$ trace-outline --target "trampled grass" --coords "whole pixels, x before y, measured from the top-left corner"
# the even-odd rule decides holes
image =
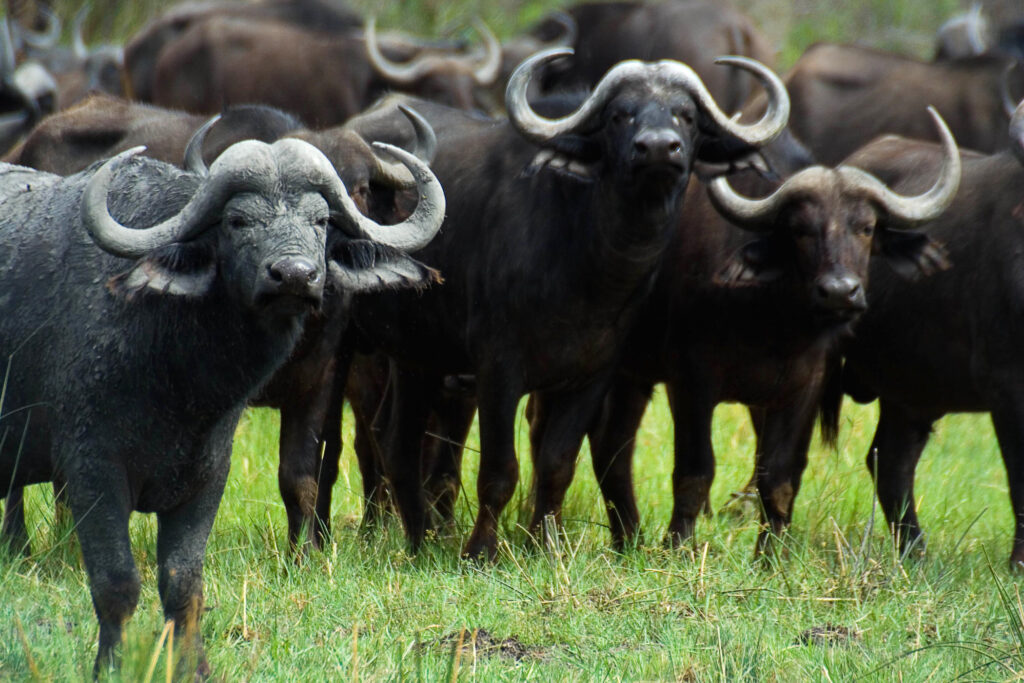
[[[520,491],[504,518],[501,557],[492,567],[457,560],[460,541],[473,521],[476,456],[468,453],[456,537],[432,540],[418,557],[408,557],[397,521],[375,537],[362,538],[356,526],[360,509],[360,477],[348,445],[335,495],[334,543],[297,565],[287,553],[285,514],[276,489],[276,413],[252,409],[239,427],[232,473],[206,556],[207,611],[202,626],[213,671],[224,680],[891,680],[1008,679],[1024,674],[1018,581],[1004,568],[1012,531],[1003,467],[986,416],[957,416],[941,422],[918,470],[919,511],[930,541],[925,559],[898,563],[862,462],[877,418],[874,407],[846,406],[838,453],[814,446],[784,557],[764,565],[751,560],[757,517],[724,511],[700,522],[694,544],[682,551],[667,551],[658,544],[670,514],[671,423],[663,397],[657,396],[639,437],[637,483],[648,544],[624,554],[611,552],[593,472],[584,453],[568,501],[558,547],[541,550],[519,525],[528,515],[529,457],[524,458]],[[83,568],[73,540],[54,540],[49,492],[38,486],[28,499],[34,555],[0,559],[0,680],[89,680],[97,633]],[[155,583],[155,519],[138,514],[133,521],[133,542],[144,585],[138,611],[128,627],[121,680],[145,680],[163,627]],[[711,501],[718,510],[748,478],[754,441],[743,409],[728,405],[717,412],[714,435],[720,465]],[[164,679],[164,645],[155,666],[154,680]],[[526,424],[519,433],[519,453],[526,455]]]

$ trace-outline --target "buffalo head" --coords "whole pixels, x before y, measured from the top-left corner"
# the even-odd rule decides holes
[[[847,320],[865,310],[869,258],[877,252],[901,275],[910,278],[948,267],[944,249],[923,234],[909,229],[937,217],[951,203],[959,187],[961,168],[959,153],[953,137],[936,110],[928,108],[942,140],[945,155],[942,169],[932,188],[918,196],[909,197],[896,194],[875,177],[859,169],[843,165],[834,169],[817,166],[806,169],[789,178],[771,196],[753,200],[736,194],[724,177],[712,181],[707,190],[718,211],[736,226],[762,234],[760,238],[742,248],[720,274],[720,281],[731,285],[773,281],[787,274],[799,277],[815,309],[823,315]]]
[[[438,230],[444,214],[444,193],[426,165],[405,151],[385,144],[376,147],[398,159],[413,175],[421,200],[406,222],[384,227],[360,214],[333,167],[320,151],[303,141],[286,139],[270,144],[247,140],[231,146],[214,162],[187,204],[173,217],[146,229],[130,229],[117,222],[107,210],[107,196],[117,168],[140,147],[106,161],[93,175],[83,196],[80,217],[98,246],[115,255],[138,260],[130,270],[111,281],[113,291],[129,296],[144,290],[167,295],[198,297],[219,286],[235,300],[272,321],[286,320],[319,305],[327,279],[346,290],[357,291],[426,283],[437,274],[401,253],[424,246]],[[329,230],[335,233],[331,253],[325,258]]]
[[[750,125],[738,124],[721,111],[695,72],[684,64],[669,60],[648,63],[636,60],[621,61],[605,75],[576,112],[554,120],[538,115],[527,103],[526,94],[532,74],[552,60],[573,54],[567,47],[546,50],[525,61],[511,77],[506,93],[506,104],[511,122],[526,139],[590,167],[599,167],[621,187],[633,187],[640,193],[664,194],[666,187],[681,187],[691,171],[694,161],[714,161],[749,154],[752,149],[771,140],[781,132],[788,118],[789,102],[783,83],[768,68],[755,61],[740,57],[723,57],[717,61],[749,71],[767,87],[770,103],[760,121]]]

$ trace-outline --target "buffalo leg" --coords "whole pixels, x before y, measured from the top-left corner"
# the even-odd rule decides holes
[[[534,425],[537,430],[536,436],[532,433],[535,488],[534,510],[530,527],[531,532],[536,533],[542,530],[545,517],[552,514],[561,524],[561,512],[566,492],[573,479],[576,461],[584,438],[607,391],[608,383],[602,380],[579,391],[549,392],[538,392]]]
[[[385,474],[394,496],[412,552],[417,552],[423,541],[428,527],[428,519],[422,482],[422,458],[421,445],[430,409],[440,389],[444,377],[406,369],[392,362],[391,367],[393,394],[383,457]]]
[[[464,446],[476,412],[476,396],[441,396],[433,414],[432,428],[427,434],[424,442],[426,473],[424,485],[432,507],[443,525],[452,525],[454,521],[454,510],[461,484],[461,466]]]
[[[24,506],[24,487],[13,487],[4,502],[3,518],[0,527],[0,545],[6,546],[11,552],[19,552],[27,556],[31,554],[30,542],[27,530]]]
[[[306,534],[306,550],[319,548],[323,537],[323,530],[318,528],[316,511],[322,463],[321,449],[323,445],[322,430],[330,402],[333,384],[333,370],[325,369],[315,386],[305,392],[292,394],[281,407],[279,485],[288,518],[288,535],[290,547],[296,550],[302,534]]]
[[[1007,396],[993,404],[992,419],[1008,476],[1008,485],[1015,523],[1015,533],[1013,546],[1010,557],[1010,568],[1014,571],[1024,571],[1024,426],[1021,421],[1024,414],[1024,402],[1019,397]]]
[[[317,492],[314,534],[315,542],[318,547],[323,547],[330,534],[331,508],[333,489],[338,477],[342,445],[342,420],[347,374],[348,357],[342,356],[339,360],[331,377],[330,390],[327,404],[320,430],[322,447],[321,464],[317,481]]]
[[[354,447],[362,480],[364,499],[364,510],[361,525],[364,530],[372,529],[381,522],[389,507],[390,501],[383,471],[383,457],[379,435],[387,433],[386,424],[391,409],[388,373],[388,359],[382,354],[356,355],[351,364],[345,391],[353,412],[355,424]]]
[[[756,546],[756,554],[771,551],[772,538],[781,535],[791,522],[794,502],[800,487],[803,473],[806,468],[808,451],[814,427],[817,390],[807,390],[782,407],[766,411],[759,436],[758,458],[755,473],[757,489],[761,503],[763,524]]]
[[[602,493],[608,515],[613,547],[620,551],[638,538],[640,522],[633,484],[632,465],[635,446],[635,439],[652,392],[652,387],[618,377],[605,397],[601,414],[590,431],[589,437],[594,471]]]
[[[99,624],[99,648],[94,670],[96,676],[105,667],[117,666],[115,647],[120,644],[123,625],[135,611],[140,591],[140,578],[132,555],[129,534],[129,520],[132,504],[127,484],[127,474],[122,467],[99,459],[87,459],[77,452],[75,456],[81,467],[68,475],[68,493],[79,537],[84,563],[90,582],[91,597]]]
[[[193,671],[203,677],[209,674],[199,623],[203,610],[203,562],[206,545],[223,491],[227,475],[227,466],[199,492],[194,499],[172,511],[158,513],[157,559],[158,563],[158,589],[166,620],[174,622],[175,642],[183,644],[186,655],[181,661],[181,666],[194,665]]]
[[[880,403],[880,415],[876,432],[866,459],[868,469],[875,481],[878,498],[900,552],[902,556],[915,546],[923,549],[923,534],[916,514],[914,491],[914,475],[919,458],[930,436],[932,420],[913,417],[892,403],[882,399]]]
[[[673,381],[666,384],[670,407],[674,422],[674,439],[675,461],[673,476],[674,505],[665,543],[676,548],[692,537],[697,516],[707,507],[715,470],[715,462],[711,439],[711,431],[714,403],[710,398],[693,392],[702,383]]]
[[[514,428],[517,405],[522,392],[510,380],[509,376],[496,370],[491,372],[483,371],[478,374],[479,424],[481,445],[480,464],[477,486],[479,510],[472,532],[463,550],[463,555],[470,558],[492,560],[497,556],[497,525],[499,517],[513,494],[519,478],[519,469],[514,444]]]

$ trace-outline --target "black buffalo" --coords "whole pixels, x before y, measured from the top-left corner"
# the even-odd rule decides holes
[[[421,441],[430,406],[448,374],[476,375],[482,450],[478,489],[480,510],[464,554],[494,557],[497,519],[516,487],[518,472],[513,436],[515,409],[522,394],[543,389],[565,401],[600,401],[634,314],[646,295],[670,236],[679,201],[695,164],[702,160],[720,161],[747,154],[782,131],[788,107],[780,81],[763,66],[741,57],[725,60],[754,74],[770,89],[773,105],[763,119],[748,127],[732,122],[716,105],[693,70],[679,63],[626,61],[613,68],[575,112],[556,120],[537,115],[523,97],[534,68],[572,51],[545,51],[525,62],[511,78],[506,99],[509,122],[480,119],[435,105],[421,111],[438,133],[438,155],[432,167],[450,190],[449,212],[439,237],[420,256],[443,271],[446,284],[415,297],[362,297],[354,311],[360,333],[398,360],[393,379],[394,398],[383,449],[386,470],[413,549],[421,544],[428,526],[420,472]],[[586,425],[553,424],[549,444],[558,449],[576,448]]]
[[[880,399],[880,418],[867,459],[867,467],[875,479],[879,500],[902,552],[923,542],[913,491],[914,470],[936,420],[950,412],[990,412],[1007,471],[1016,530],[1009,564],[1018,569],[1024,566],[1024,399],[1021,316],[1024,295],[1020,255],[1024,249],[1024,200],[1020,194],[1024,178],[1024,108],[1018,108],[1009,127],[1013,148],[987,157],[964,152],[962,187],[955,203],[927,228],[929,235],[944,243],[952,268],[917,283],[898,282],[885,269],[873,270],[868,312],[856,324],[854,337],[844,348],[843,388],[857,401]],[[915,191],[940,163],[941,151],[933,144],[897,138],[882,138],[859,151],[847,161],[877,175],[901,191]]]
[[[0,441],[0,487],[4,490],[58,478],[65,480],[100,626],[97,670],[110,659],[139,596],[139,577],[131,553],[128,524],[132,510],[158,514],[159,591],[165,612],[202,672],[207,669],[197,622],[202,612],[202,555],[226,479],[234,429],[245,403],[286,359],[299,338],[307,314],[321,305],[327,286],[355,291],[423,283],[434,274],[399,250],[421,246],[438,229],[444,209],[443,194],[427,168],[410,154],[388,147],[415,175],[422,198],[413,215],[400,225],[383,228],[359,214],[330,161],[307,143],[289,139],[270,145],[250,140],[229,148],[204,174],[187,173],[161,162],[125,154],[68,179],[16,166],[2,167],[0,191],[5,209],[0,225],[0,307],[0,354],[10,359],[0,428],[19,437]]]
[[[692,185],[660,275],[628,341],[619,376],[589,430],[593,465],[607,505],[613,542],[619,548],[636,540],[640,519],[632,488],[633,441],[654,383],[665,381],[675,428],[674,504],[666,541],[675,546],[691,537],[697,515],[707,506],[715,465],[711,430],[714,407],[722,401],[738,401],[755,408],[760,422],[758,485],[768,531],[778,533],[789,523],[816,414],[823,394],[829,359],[850,323],[865,310],[871,254],[910,278],[943,267],[941,248],[909,228],[935,217],[953,200],[960,179],[959,158],[950,133],[933,113],[946,145],[946,158],[933,188],[919,197],[901,197],[860,169],[845,165],[832,169],[816,166],[798,172],[762,199],[752,200],[737,194],[723,177],[707,186]],[[575,452],[558,463],[538,462],[538,470],[555,472],[550,483],[538,474],[537,497],[542,510],[557,515],[575,463]],[[534,407],[533,430],[542,433],[545,422],[556,418],[542,400]],[[774,465],[775,461],[792,464],[791,471]],[[771,537],[762,533],[759,548]]]

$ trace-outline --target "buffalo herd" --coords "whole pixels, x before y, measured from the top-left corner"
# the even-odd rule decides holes
[[[153,20],[122,46],[85,44],[89,5],[72,21],[72,47],[60,47],[61,20],[39,2],[37,21],[0,20],[0,275],[0,353],[6,364],[0,396],[0,496],[5,500],[1,540],[11,552],[31,552],[22,488],[47,481],[73,515],[100,630],[96,672],[116,662],[122,627],[136,607],[141,587],[127,528],[132,511],[156,513],[159,597],[198,674],[209,673],[197,624],[203,610],[202,557],[228,474],[233,434],[247,404],[281,410],[279,484],[293,553],[313,553],[329,539],[331,492],[340,468],[342,403],[351,403],[368,529],[393,510],[414,553],[455,515],[464,440],[477,413],[480,435],[477,517],[461,553],[484,561],[496,558],[500,517],[518,485],[516,409],[526,396],[533,470],[531,534],[555,530],[584,437],[588,439],[615,549],[626,550],[642,538],[631,463],[636,433],[655,384],[665,384],[674,425],[673,507],[664,543],[686,545],[708,500],[715,467],[710,428],[715,405],[728,400],[748,405],[758,439],[752,481],[763,519],[755,554],[765,554],[790,522],[815,423],[834,444],[844,394],[859,402],[880,400],[880,418],[866,462],[900,554],[924,549],[913,490],[915,468],[936,419],[953,412],[990,412],[1005,463],[1016,526],[1010,568],[1024,568],[1024,330],[1014,323],[1024,304],[1024,118],[1021,25],[994,25],[976,8],[942,25],[931,62],[853,45],[816,43],[781,77],[773,72],[773,46],[742,12],[713,0],[587,2],[553,13],[503,44],[480,19],[466,19],[473,40],[434,40],[381,29],[339,0],[225,0],[179,4]]]

